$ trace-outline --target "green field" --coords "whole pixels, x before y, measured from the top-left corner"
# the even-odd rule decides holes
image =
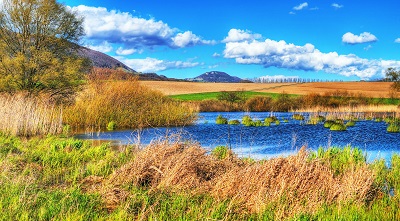
[[[207,92],[203,93],[183,94],[176,95],[172,95],[169,97],[176,99],[184,101],[200,101],[204,100],[217,99],[218,95],[222,92]],[[245,98],[249,98],[255,96],[267,96],[275,99],[276,98],[281,94],[279,93],[271,93],[261,92],[247,91],[242,92],[244,93]],[[297,97],[300,95],[297,95],[291,94],[290,97]]]

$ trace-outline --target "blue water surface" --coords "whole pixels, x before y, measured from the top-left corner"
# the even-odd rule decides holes
[[[108,140],[120,144],[135,144],[139,143],[145,145],[157,140],[169,137],[179,136],[182,141],[199,142],[203,147],[211,149],[220,145],[226,145],[232,148],[233,151],[241,157],[249,157],[261,159],[294,154],[303,146],[313,150],[323,147],[337,146],[342,147],[349,145],[359,148],[365,152],[367,157],[367,161],[370,162],[378,158],[382,158],[389,162],[391,157],[394,153],[400,154],[400,133],[389,133],[386,131],[387,125],[385,122],[380,122],[361,120],[356,122],[356,126],[352,127],[348,127],[347,131],[331,131],[323,126],[323,124],[313,125],[308,125],[303,121],[291,120],[293,113],[281,113],[259,112],[255,113],[235,112],[225,112],[221,113],[200,113],[199,118],[195,125],[183,127],[165,128],[166,127],[150,128],[139,130],[127,130],[107,132],[87,133],[75,135],[79,139]],[[277,117],[280,121],[280,125],[271,124],[269,127],[248,127],[241,125],[219,125],[215,124],[215,119],[219,114],[231,120],[236,119],[241,120],[244,115],[248,115],[255,119],[263,120],[272,115]],[[282,119],[288,119],[289,121],[285,123]]]

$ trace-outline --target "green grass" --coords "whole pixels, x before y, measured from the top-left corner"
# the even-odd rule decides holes
[[[204,100],[217,99],[218,95],[220,95],[221,92],[207,92],[203,93],[185,94],[175,95],[168,96],[170,97],[178,100],[187,101],[200,101]],[[247,99],[248,98],[255,96],[267,96],[272,98],[275,99],[279,96],[279,93],[270,93],[260,92],[248,91],[244,91],[244,95]],[[288,95],[292,97],[296,97],[299,95]]]
[[[277,206],[283,207],[274,203],[266,202],[264,209],[257,211],[250,211],[240,202],[230,199],[220,199],[205,191],[172,191],[167,188],[161,189],[150,189],[131,185],[121,186],[120,190],[126,191],[130,196],[109,209],[102,195],[102,190],[94,191],[85,191],[83,180],[94,176],[106,179],[120,168],[136,160],[137,150],[133,147],[123,147],[115,148],[106,143],[94,147],[89,141],[85,141],[61,137],[47,137],[26,139],[0,134],[0,220],[268,220],[281,219]],[[374,184],[376,188],[382,191],[380,195],[373,196],[368,202],[341,202],[323,206],[315,210],[304,212],[285,218],[289,220],[400,220],[399,208],[400,204],[400,156],[394,155],[389,169],[382,159],[369,165],[376,175]],[[310,156],[307,160],[316,160],[329,166],[334,171],[335,176],[355,167],[364,165],[366,157],[359,149],[350,147],[340,148],[321,148]],[[210,154],[221,160],[229,160],[230,152],[227,147],[220,146],[214,149]],[[246,164],[249,160],[244,158],[242,164]]]

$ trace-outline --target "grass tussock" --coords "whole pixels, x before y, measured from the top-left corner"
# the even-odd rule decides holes
[[[20,93],[12,95],[6,94],[0,94],[0,131],[18,136],[31,136],[53,134],[57,134],[62,132],[62,112],[61,108],[49,103],[45,96],[41,97],[39,96],[35,97]]]
[[[64,122],[74,127],[85,128],[104,129],[112,121],[116,128],[137,128],[153,126],[178,126],[191,124],[195,118],[195,112],[190,108],[182,106],[179,102],[173,100],[157,92],[140,85],[137,79],[134,78],[123,81],[117,81],[113,80],[107,81],[92,81],[88,84],[86,89],[77,96],[75,104],[65,109]]]

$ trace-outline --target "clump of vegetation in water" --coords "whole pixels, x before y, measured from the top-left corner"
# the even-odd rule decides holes
[[[356,122],[352,120],[348,121],[345,125],[347,127],[351,127],[355,126]]]
[[[329,128],[336,122],[332,120],[328,120],[324,122],[324,126],[325,128]]]
[[[392,133],[396,133],[400,132],[400,129],[399,124],[395,123],[390,123],[388,127],[387,128],[387,132]]]
[[[347,130],[347,127],[343,124],[345,123],[340,122],[336,122],[334,123],[330,126],[330,130],[333,131],[343,131]]]
[[[252,126],[253,121],[251,117],[247,115],[246,115],[244,116],[243,116],[242,120],[242,124],[245,126]]]
[[[300,114],[293,114],[292,118],[296,120],[304,120],[304,116]]]
[[[222,115],[218,115],[216,119],[216,124],[228,124],[228,119],[223,117]]]
[[[236,120],[231,120],[227,123],[230,125],[240,125],[240,121],[235,119]]]

